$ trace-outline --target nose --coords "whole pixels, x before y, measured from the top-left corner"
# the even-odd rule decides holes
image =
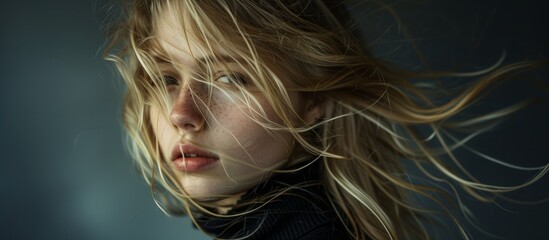
[[[188,82],[181,87],[170,114],[170,119],[172,123],[180,130],[188,132],[197,132],[203,129],[205,121],[204,116],[201,111],[198,104],[201,104],[200,98],[195,93]]]

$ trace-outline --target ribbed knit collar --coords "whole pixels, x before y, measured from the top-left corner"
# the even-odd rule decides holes
[[[217,238],[230,239],[246,237],[246,239],[264,239],[279,240],[295,239],[314,228],[327,222],[337,221],[337,215],[328,201],[324,189],[320,183],[320,163],[316,162],[297,172],[273,174],[268,180],[252,189],[239,200],[237,205],[246,205],[241,208],[230,210],[227,216],[243,213],[252,209],[257,209],[252,212],[239,216],[225,217],[221,218],[203,215],[197,218],[197,223],[207,232]],[[272,193],[280,192],[280,190],[286,190],[263,205],[257,199]]]

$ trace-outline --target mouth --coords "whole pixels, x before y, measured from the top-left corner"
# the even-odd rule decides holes
[[[182,172],[199,172],[207,169],[213,165],[219,160],[219,156],[201,149],[198,147],[191,144],[177,144],[172,151],[171,158],[173,164],[176,169]]]

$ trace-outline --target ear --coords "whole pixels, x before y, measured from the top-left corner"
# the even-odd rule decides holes
[[[305,111],[303,116],[303,120],[304,120],[306,124],[311,125],[317,122],[323,117],[324,113],[324,105],[325,105],[323,100],[317,97],[313,97],[309,100],[306,100]]]

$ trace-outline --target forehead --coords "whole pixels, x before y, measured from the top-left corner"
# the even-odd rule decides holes
[[[217,42],[207,41],[202,41],[197,36],[201,33],[195,32],[191,26],[191,18],[185,18],[182,11],[173,10],[174,8],[167,6],[159,9],[153,16],[152,22],[153,24],[153,36],[150,40],[155,48],[165,57],[172,59],[178,63],[186,65],[191,65],[198,59],[203,59],[210,58],[217,55],[227,55],[227,53]]]

